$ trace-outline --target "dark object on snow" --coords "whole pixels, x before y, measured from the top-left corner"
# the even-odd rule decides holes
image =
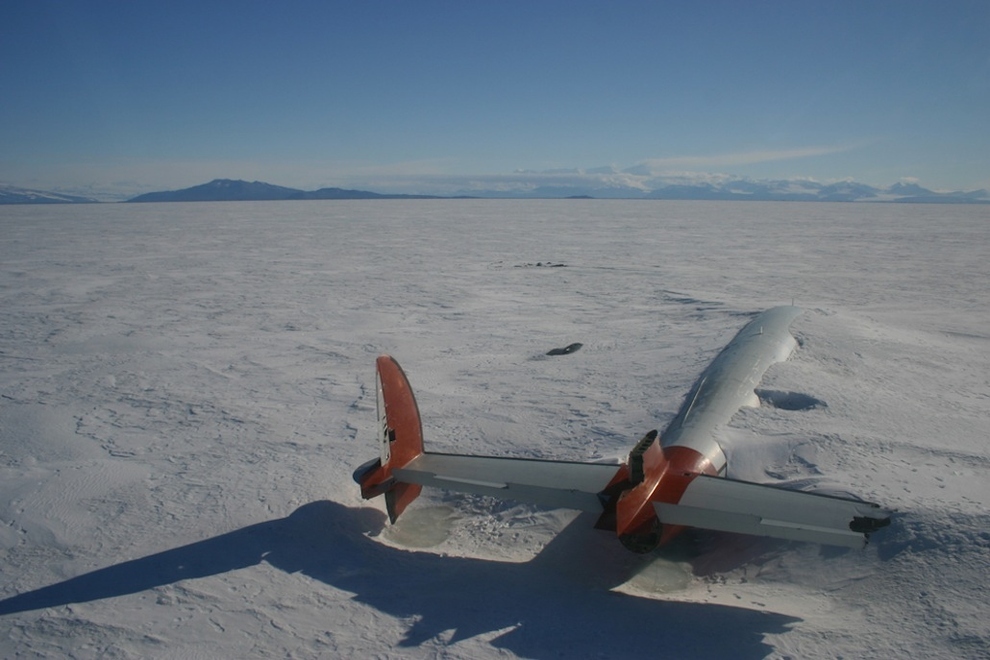
[[[573,343],[563,348],[556,348],[552,349],[545,354],[549,356],[566,355],[575,352],[581,348],[584,345],[580,343]]]
[[[850,530],[857,533],[869,534],[889,525],[890,523],[890,518],[878,519],[866,517],[854,517],[849,524]],[[873,506],[879,508],[878,504]]]
[[[755,392],[759,398],[761,403],[779,409],[791,411],[799,411],[808,410],[820,407],[827,407],[827,403],[810,395],[797,392],[756,389]]]

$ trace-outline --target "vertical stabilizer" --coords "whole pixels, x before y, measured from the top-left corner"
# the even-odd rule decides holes
[[[369,499],[384,494],[390,519],[393,523],[410,503],[418,497],[422,487],[417,484],[398,482],[395,478],[393,472],[406,466],[423,453],[423,436],[420,415],[411,387],[401,367],[391,356],[383,355],[377,359],[376,366],[377,373],[378,439],[380,450],[380,457],[360,467],[354,474],[355,481],[360,484],[363,498]]]

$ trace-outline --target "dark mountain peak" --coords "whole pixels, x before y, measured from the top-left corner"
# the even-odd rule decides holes
[[[215,179],[207,183],[180,190],[145,193],[127,201],[134,202],[208,201],[258,201],[291,199],[304,192],[296,189],[279,186],[257,181],[249,182],[243,180]]]
[[[436,197],[421,195],[382,194],[366,191],[328,187],[313,191],[308,191],[280,186],[258,181],[249,182],[243,180],[215,179],[207,183],[180,190],[148,193],[132,198],[128,202],[222,201],[261,201],[306,200],[424,199]]]

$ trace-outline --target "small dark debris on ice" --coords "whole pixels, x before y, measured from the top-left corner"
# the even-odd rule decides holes
[[[574,343],[562,348],[556,348],[552,349],[545,354],[549,356],[565,355],[573,353],[582,348],[583,344],[581,343]]]

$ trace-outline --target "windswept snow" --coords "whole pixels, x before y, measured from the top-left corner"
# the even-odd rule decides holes
[[[6,657],[620,657],[662,653],[664,658],[990,656],[990,611],[983,588],[990,565],[990,375],[990,206],[668,202],[445,200],[5,207],[0,214],[0,654]],[[697,531],[648,558],[633,556],[585,515],[439,492],[425,493],[394,528],[387,525],[380,501],[362,502],[350,472],[375,454],[374,358],[385,351],[400,360],[417,392],[429,448],[444,451],[597,461],[620,461],[644,431],[666,426],[697,375],[754,312],[791,301],[807,310],[792,326],[800,345],[789,361],[772,366],[760,388],[762,407],[742,410],[722,433],[732,476],[808,490],[855,494],[899,511],[862,552]],[[580,343],[581,351],[548,357],[550,349]]]

